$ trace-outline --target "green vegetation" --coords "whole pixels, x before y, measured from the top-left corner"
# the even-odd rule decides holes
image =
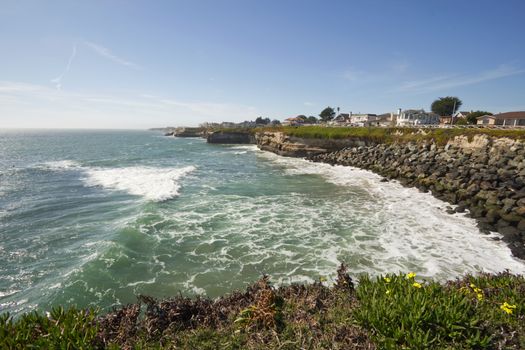
[[[457,136],[467,136],[470,140],[476,135],[484,135],[496,137],[507,137],[513,139],[525,139],[525,130],[520,129],[516,130],[502,129],[474,128],[432,128],[420,129],[410,128],[348,127],[303,126],[299,127],[293,127],[283,127],[260,129],[259,130],[283,132],[288,135],[304,138],[334,139],[353,138],[358,138],[380,143],[406,142],[415,141],[434,141],[439,144],[446,144],[447,141]]]
[[[0,349],[23,349],[28,348],[51,349],[68,349],[91,348],[101,346],[97,340],[98,325],[96,321],[96,312],[93,310],[79,310],[75,308],[71,308],[66,311],[61,307],[57,307],[52,310],[48,316],[35,312],[26,314],[15,320],[8,314],[4,314],[0,316]]]
[[[7,315],[0,317],[0,349],[38,348],[87,349],[147,348],[206,349],[486,349],[525,349],[525,277],[506,273],[469,276],[443,284],[419,278],[414,273],[380,276],[374,279],[364,274],[356,287],[342,264],[335,282],[330,288],[322,277],[315,284],[272,287],[266,276],[242,292],[238,291],[214,301],[201,298],[189,299],[181,296],[161,301],[139,295],[139,303],[129,305],[100,316],[93,311],[54,309],[49,316],[32,313],[13,319]]]
[[[431,111],[441,116],[452,116],[455,111],[459,110],[460,106],[462,105],[462,101],[457,97],[448,96],[446,97],[442,97],[434,101],[431,105]]]
[[[319,115],[321,120],[326,122],[332,120],[335,116],[335,110],[331,107],[326,107]]]

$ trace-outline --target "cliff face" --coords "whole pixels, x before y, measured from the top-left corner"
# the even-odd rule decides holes
[[[215,131],[207,135],[207,143],[228,144],[255,144],[255,136],[247,132],[235,132]]]
[[[260,149],[287,156],[306,157],[312,161],[356,167],[370,170],[391,179],[396,179],[406,186],[416,187],[425,192],[430,191],[434,196],[457,206],[455,212],[463,212],[469,209],[470,216],[477,219],[478,225],[483,232],[494,231],[500,232],[514,255],[525,260],[525,146],[523,142],[505,138],[495,138],[484,135],[474,136],[472,140],[462,136],[449,140],[446,145],[439,145],[431,141],[385,144],[375,144],[358,139],[330,140],[293,138],[279,133],[264,133],[257,136],[257,143]]]
[[[281,132],[263,132],[255,134],[255,139],[257,144],[260,149],[272,152],[283,156],[300,157],[312,156],[337,150],[347,147],[367,146],[372,142],[355,138],[351,139],[327,139],[301,138],[287,135]]]
[[[181,128],[177,128],[173,131],[172,135],[176,137],[201,137],[205,134],[205,129],[198,127],[197,128],[193,127],[179,127]]]

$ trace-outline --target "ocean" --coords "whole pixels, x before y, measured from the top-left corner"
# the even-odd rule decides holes
[[[258,150],[255,145],[211,145],[202,139],[165,137],[158,133],[146,131],[99,131],[1,130],[0,135],[0,312],[16,314],[33,310],[47,310],[56,305],[94,306],[103,310],[135,301],[138,293],[158,297],[203,295],[213,297],[244,287],[267,273],[275,284],[310,282],[321,279],[333,282],[339,262],[347,263],[351,275],[414,271],[420,276],[444,280],[479,271],[497,272],[505,269],[525,274],[525,263],[513,258],[505,244],[497,240],[498,234],[485,235],[480,233],[473,220],[462,214],[446,214],[447,204],[415,189],[405,188],[396,182],[381,182],[381,176],[359,169],[308,162],[302,159],[282,157]]]

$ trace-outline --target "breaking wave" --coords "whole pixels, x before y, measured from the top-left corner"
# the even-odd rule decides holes
[[[180,168],[137,167],[115,168],[108,169],[98,168],[86,169],[86,176],[85,181],[88,186],[99,186],[110,189],[124,191],[130,194],[140,196],[148,200],[159,202],[173,198],[179,195],[179,191],[181,187],[180,181],[182,178],[196,169],[193,165]]]

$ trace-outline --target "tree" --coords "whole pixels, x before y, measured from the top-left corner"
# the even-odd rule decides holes
[[[462,104],[462,101],[456,97],[448,96],[446,97],[442,97],[434,101],[431,106],[431,111],[441,116],[451,116],[454,112],[458,110]]]
[[[257,119],[256,117],[255,123],[258,124],[266,125],[270,123],[272,121],[268,118],[266,118],[258,117]]]
[[[456,125],[467,125],[468,123],[467,119],[465,118],[457,118],[454,123]]]
[[[335,113],[334,109],[330,107],[326,107],[319,115],[321,120],[325,122],[329,121],[333,119],[336,113]]]
[[[305,123],[307,119],[307,117],[305,115],[298,115],[297,118],[302,119]]]
[[[274,125],[280,125],[281,123],[279,120],[275,119],[271,121],[271,124]]]
[[[306,120],[307,123],[312,124],[317,124],[318,120],[317,118],[313,116],[309,116]]]
[[[485,111],[478,111],[480,110],[469,113],[466,118],[466,119],[469,124],[477,124],[477,118],[484,115],[492,115],[492,113]]]

